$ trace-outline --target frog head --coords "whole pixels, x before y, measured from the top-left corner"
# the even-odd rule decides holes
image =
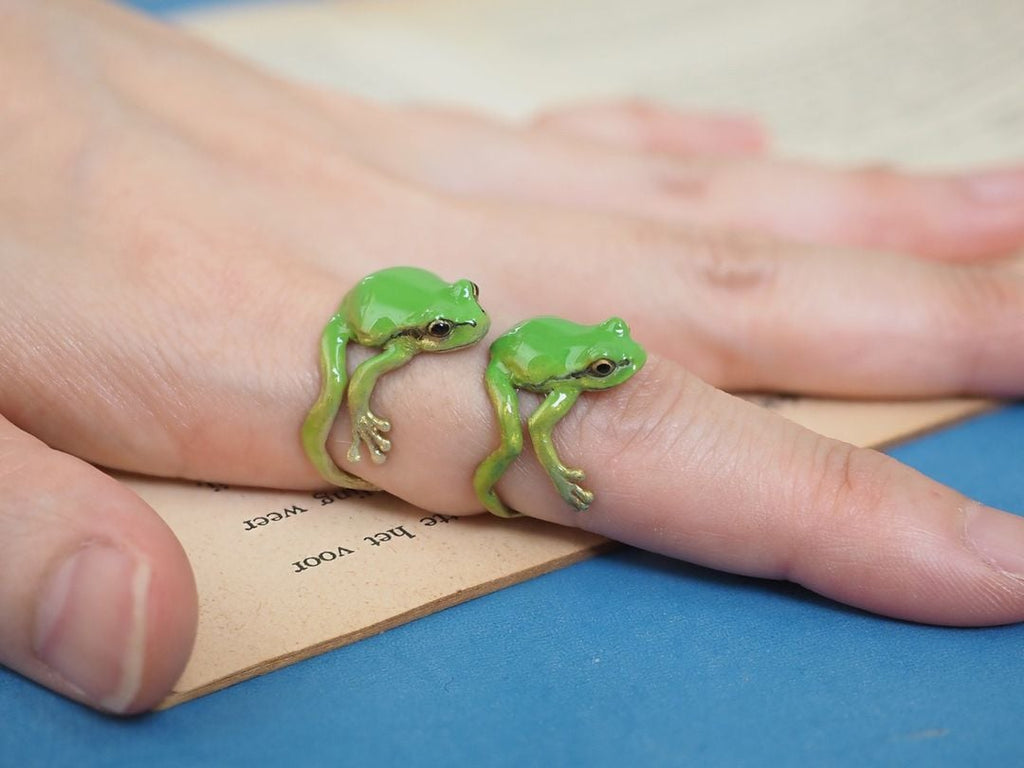
[[[581,348],[573,367],[572,379],[581,389],[590,390],[608,389],[624,382],[634,375],[646,363],[646,353],[641,346],[630,337],[628,325],[621,318],[614,317],[590,329],[585,347]]]
[[[489,318],[478,302],[479,288],[474,282],[462,279],[444,287],[431,301],[429,308],[420,318],[415,328],[410,329],[421,352],[439,352],[458,349],[474,344],[487,334],[490,324]]]

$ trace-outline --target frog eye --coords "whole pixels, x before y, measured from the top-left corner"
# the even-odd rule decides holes
[[[426,330],[429,335],[438,339],[443,339],[450,335],[454,327],[450,321],[443,319],[438,319],[433,321],[428,325]]]
[[[600,378],[606,377],[612,373],[617,367],[613,361],[606,359],[600,359],[592,363],[591,363],[587,370],[593,376]]]
[[[475,282],[470,282],[471,287],[472,291],[472,295],[474,299],[479,299],[479,287]]]

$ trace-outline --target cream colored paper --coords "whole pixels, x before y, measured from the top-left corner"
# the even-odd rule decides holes
[[[163,706],[170,706],[278,667],[366,637],[415,618],[583,558],[605,545],[600,537],[527,519],[502,521],[488,517],[455,518],[428,514],[388,495],[345,491],[310,493],[272,491],[169,482],[132,477],[125,481],[156,509],[178,535],[192,563],[200,598],[200,620],[195,648],[187,668]]]
[[[742,0],[473,0],[381,0],[241,6],[181,18],[195,32],[286,75],[383,99],[461,103],[520,118],[549,103],[601,95],[641,95],[692,107],[750,112],[764,116],[783,150],[827,161],[891,161],[937,168],[1024,158],[1024,16],[1017,1],[968,4],[944,0],[818,2],[802,0],[749,3]],[[606,544],[600,538],[527,520],[504,521],[486,517],[443,520],[382,494],[318,494],[227,488],[125,478],[176,530],[193,564],[201,596],[197,645],[185,673],[163,706],[170,706],[587,556]],[[753,400],[824,434],[862,445],[884,445],[987,407],[985,402],[850,403],[767,396]]]
[[[189,27],[209,39],[289,77],[387,100],[463,104],[512,118],[522,118],[545,106],[586,98],[614,95],[647,97],[684,107],[754,114],[765,120],[781,153],[835,162],[893,162],[920,167],[950,168],[1024,159],[1024,8],[1019,0],[987,0],[971,3],[952,0],[469,0],[344,0],[284,3],[260,8],[229,8],[188,16]]]

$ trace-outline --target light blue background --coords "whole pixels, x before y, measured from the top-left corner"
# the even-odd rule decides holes
[[[62,699],[6,671],[0,669],[0,763],[7,765],[233,765],[273,763],[299,765],[681,765],[1024,765],[1024,626],[964,630],[919,626],[880,618],[821,599],[795,586],[725,575],[633,550],[625,549],[419,620],[389,632],[170,710],[126,721],[106,718]],[[1015,405],[895,449],[892,455],[986,503],[1024,514],[1024,405]],[[139,1],[149,10],[199,3]]]

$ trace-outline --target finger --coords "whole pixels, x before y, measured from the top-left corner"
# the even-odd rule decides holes
[[[634,545],[716,568],[764,578],[791,580],[828,597],[875,612],[909,620],[952,625],[1000,624],[1024,619],[1024,519],[977,504],[882,455],[823,438],[744,401],[720,393],[669,362],[654,360],[628,383],[606,393],[584,395],[555,432],[559,455],[584,469],[595,499],[588,512],[576,513],[556,493],[549,477],[527,450],[498,483],[497,490],[511,508],[561,524],[579,526]],[[484,392],[458,385],[472,367],[468,354],[450,361],[424,360],[414,373],[411,366],[383,381],[380,396],[396,424],[396,444],[387,465],[363,468],[369,480],[430,510],[463,513],[480,508],[468,482],[475,465],[498,444]],[[431,397],[431,418],[416,418],[422,397]]]
[[[681,363],[715,386],[731,390],[785,391],[844,397],[906,398],[962,395],[1017,396],[1024,390],[1024,358],[1017,352],[1024,333],[1024,273],[1012,261],[989,265],[966,265],[929,261],[893,253],[793,245],[772,240],[696,230],[687,232],[650,224],[604,218],[577,220],[572,242],[585,259],[555,258],[544,243],[566,239],[566,218],[534,216],[498,235],[487,245],[492,259],[506,257],[517,267],[494,282],[480,275],[488,301],[507,303],[494,307],[520,319],[556,308],[567,316],[595,323],[611,312],[622,314],[655,352]],[[491,284],[502,285],[499,291],[485,291]]]
[[[683,112],[641,100],[614,100],[559,107],[545,111],[535,117],[531,124],[535,129],[585,139],[617,148],[647,153],[687,156],[700,155],[757,155],[765,149],[767,138],[764,130],[757,120],[747,117]]]
[[[374,142],[362,142],[353,149],[368,162],[402,178],[468,198],[536,203],[593,211],[619,213],[692,226],[734,229],[814,244],[895,250],[938,259],[967,260],[1003,256],[1024,247],[1024,170],[1011,168],[982,173],[926,175],[879,168],[839,170],[769,158],[732,156],[671,157],[636,151],[638,139],[611,144],[580,143],[570,131],[540,130],[525,133],[479,115],[424,109],[400,113],[377,107],[355,122],[373,134]],[[338,110],[338,120],[352,126],[348,111]],[[418,128],[411,135],[410,121]],[[624,107],[620,116],[632,114]]]
[[[725,389],[792,391],[833,396],[902,398],[962,395],[1017,396],[1024,386],[1024,359],[1017,352],[1024,330],[1024,274],[1013,265],[971,266],[932,262],[888,253],[803,247],[762,240],[706,235],[691,238],[684,257],[648,273],[646,289],[638,285],[633,290],[644,292],[647,308],[638,314],[638,326],[653,339],[657,350],[696,369],[702,377]]]
[[[625,316],[650,350],[680,362],[715,385],[737,390],[776,389],[843,396],[908,397],[960,394],[1012,395],[1024,392],[1024,359],[1016,352],[1024,330],[1024,273],[1000,267],[956,266],[885,254],[798,248],[767,241],[682,233],[652,224],[534,211],[495,212],[473,207],[456,238],[438,224],[439,255],[418,246],[417,261],[449,280],[470,276],[482,286],[481,301],[495,319],[493,328],[554,311],[582,322],[599,322],[613,312]],[[19,376],[0,383],[0,409],[48,444],[101,465],[141,473],[283,487],[317,483],[293,434],[319,389],[316,341],[347,288],[377,265],[369,248],[365,264],[344,264],[337,273],[260,259],[248,248],[236,258],[206,253],[201,245],[172,259],[132,260],[133,280],[126,284],[116,261],[107,273],[94,266],[88,279],[57,263],[58,274],[27,275],[22,289],[9,305],[11,320],[0,332],[5,364]],[[66,307],[92,307],[87,321],[68,320]],[[604,279],[594,278],[594,263],[617,265]],[[476,386],[484,362],[459,386]],[[366,354],[353,347],[350,365]],[[73,344],[63,329],[75,323]]]
[[[507,170],[513,163],[480,163],[478,176],[469,182],[462,180],[464,191],[475,195],[542,202],[586,210],[624,213],[686,226],[740,231],[818,245],[895,250],[935,259],[965,261],[1004,256],[1024,247],[1024,171],[1005,170],[984,174],[925,176],[880,169],[844,171],[769,159],[671,161],[596,153],[587,147],[548,146],[546,152],[517,162],[514,174]]]
[[[151,709],[169,692],[188,659],[196,629],[197,599],[191,571],[180,545],[158,516],[127,488],[73,457],[53,451],[0,417],[0,662],[45,686],[92,707],[122,715]]]
[[[884,456],[822,438],[752,406],[710,390],[672,367],[654,367],[632,387],[576,414],[563,433],[567,451],[590,452],[588,464],[595,468],[590,480],[597,498],[589,516],[571,516],[543,492],[539,482],[519,483],[512,477],[506,490],[511,504],[536,509],[546,518],[576,524],[638,546],[729,571],[794,582],[839,601],[898,618],[942,624],[988,624],[1024,620],[1024,520],[977,504]]]
[[[961,260],[1003,255],[1024,247],[1024,170],[1007,170],[959,175],[916,175],[888,169],[832,170],[804,164],[767,160],[718,164],[701,174],[682,167],[661,174],[659,182],[670,197],[676,189],[680,217],[692,221],[756,231],[804,242],[895,250],[942,259]]]

